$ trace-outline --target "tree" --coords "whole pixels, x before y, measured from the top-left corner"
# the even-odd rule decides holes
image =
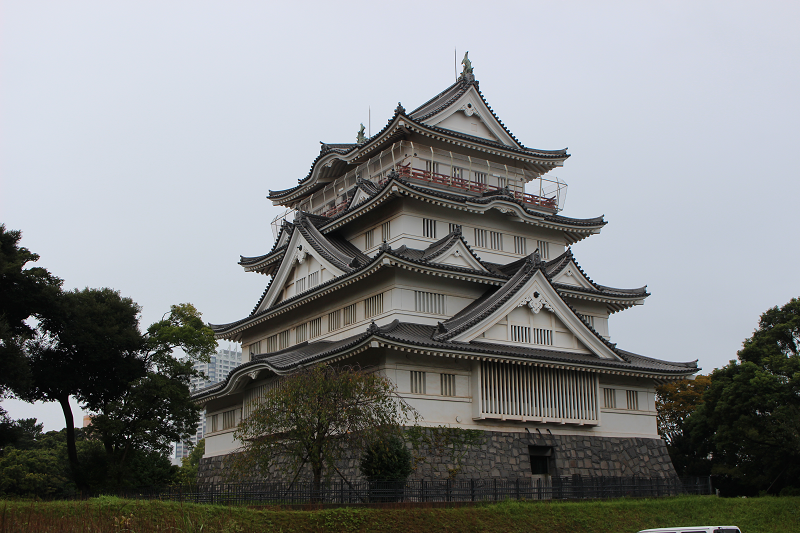
[[[708,457],[713,473],[718,475],[729,493],[752,494],[762,491],[777,492],[783,487],[797,486],[800,473],[800,356],[797,351],[800,337],[800,300],[793,299],[781,308],[775,307],[762,314],[759,327],[738,352],[738,359],[712,373],[710,388],[703,394],[703,401],[687,419],[684,424],[693,445],[701,456]]]
[[[144,373],[145,367],[139,356],[144,344],[138,325],[139,307],[129,298],[123,298],[118,292],[111,289],[86,289],[61,293],[52,312],[43,318],[36,339],[29,344],[28,368],[33,381],[28,389],[19,393],[27,401],[54,401],[60,404],[65,418],[68,458],[76,476],[78,472],[78,462],[73,415],[69,400],[72,395],[88,410],[96,411],[123,394],[128,385]]]
[[[336,472],[345,479],[335,464],[349,454],[360,455],[371,443],[400,434],[403,423],[417,418],[416,412],[396,395],[393,384],[380,374],[352,367],[339,367],[318,365],[297,372],[283,379],[280,385],[268,391],[263,400],[240,425],[235,432],[235,437],[243,443],[239,453],[233,457],[233,472],[249,474],[257,469],[266,474],[271,466],[277,466],[296,479],[306,464],[310,466],[315,490],[320,491],[323,474],[329,476]]]
[[[51,311],[53,303],[60,291],[62,280],[50,274],[46,269],[39,267],[25,268],[26,264],[38,261],[39,256],[24,247],[19,247],[21,231],[7,231],[4,224],[0,224],[0,396],[6,394],[8,389],[17,390],[25,389],[29,378],[27,365],[25,360],[24,343],[34,335],[34,328],[25,321],[31,317],[40,319]]]
[[[368,446],[361,458],[360,471],[370,481],[405,481],[412,472],[411,455],[404,442],[401,438],[392,434],[388,439],[376,440]]]
[[[201,439],[192,450],[187,457],[183,457],[181,461],[182,464],[176,477],[176,482],[182,484],[193,484],[197,483],[197,479],[200,460],[205,452],[205,439]]]
[[[703,395],[709,388],[711,384],[711,377],[704,375],[697,375],[693,380],[681,380],[667,383],[656,388],[657,429],[659,433],[665,441],[669,453],[676,471],[680,475],[710,475],[710,467],[705,456],[698,456],[696,449],[686,435],[684,424],[687,418],[702,402]]]

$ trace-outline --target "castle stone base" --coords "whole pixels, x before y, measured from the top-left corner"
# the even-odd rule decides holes
[[[532,476],[531,454],[549,454],[545,460],[549,474],[553,476],[597,476],[667,478],[677,476],[663,440],[659,439],[537,434],[498,432],[486,432],[483,443],[466,450],[459,459],[450,454],[427,450],[427,455],[418,455],[412,479],[445,479],[451,476],[457,479],[513,479]],[[197,482],[204,484],[244,481],[225,477],[225,455],[201,459]],[[363,479],[359,471],[358,457],[350,457],[336,466],[351,482]],[[286,476],[278,468],[270,468],[269,480],[283,480]],[[298,479],[311,480],[310,472],[302,474]]]

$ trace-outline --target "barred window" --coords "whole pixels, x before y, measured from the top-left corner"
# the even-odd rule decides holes
[[[438,174],[439,172],[439,162],[425,161],[426,167],[426,172]]]
[[[383,293],[380,293],[364,300],[365,304],[365,318],[369,318],[377,315],[383,312]]]
[[[495,250],[503,250],[502,233],[498,232],[490,231],[490,240],[491,248]]]
[[[388,221],[381,224],[381,237],[382,241],[389,241],[391,237],[390,230],[391,221]]]
[[[553,345],[553,335],[551,330],[540,328],[533,328],[533,343],[543,345]]]
[[[426,394],[426,373],[421,371],[411,371],[411,393],[420,394]]]
[[[595,327],[595,317],[590,315],[585,315],[581,314],[580,316],[593,328]]]
[[[328,314],[328,330],[329,332],[337,330],[341,327],[341,310],[336,310]]]
[[[304,277],[296,280],[296,287],[295,294],[299,294],[305,291],[306,289],[306,278]]]
[[[638,391],[626,390],[627,409],[632,410],[639,410],[639,398]]]
[[[540,255],[542,259],[550,259],[549,248],[549,242],[541,240],[538,240],[537,243]]]
[[[423,221],[423,237],[432,238],[436,239],[436,220],[424,218]]]
[[[221,424],[220,415],[216,414],[210,416],[210,424],[211,428],[210,431],[213,432],[219,431],[221,427]]]
[[[278,350],[278,335],[272,335],[266,339],[266,353],[270,353],[274,352]]]
[[[280,350],[286,348],[290,345],[290,330],[286,330],[278,334],[278,349]]]
[[[365,233],[365,250],[371,249],[374,245],[374,230],[371,229]]]
[[[299,343],[303,342],[307,340],[307,324],[302,324],[295,327],[296,333],[296,342]]]
[[[230,410],[222,413],[222,429],[224,430],[232,428],[236,426],[236,409]]]
[[[474,179],[475,183],[482,185],[486,185],[487,181],[487,173],[483,172],[474,172]]]
[[[321,272],[317,271],[316,272],[310,273],[307,278],[308,280],[308,288],[310,288],[314,287],[319,284],[319,277],[320,273]]]
[[[525,237],[515,236],[514,239],[514,248],[515,254],[523,255],[527,255],[527,242]]]
[[[419,291],[414,291],[415,295],[415,311],[419,312],[443,315],[445,314],[445,295],[441,294]]]
[[[440,374],[441,394],[443,396],[456,396],[455,379],[455,375],[449,374]]]
[[[475,246],[485,248],[487,240],[487,230],[475,228],[474,233],[475,239]]]
[[[308,338],[314,338],[320,336],[322,332],[321,329],[322,322],[322,318],[320,317],[310,321],[308,324]]]
[[[531,327],[526,326],[511,325],[511,334],[512,338],[511,340],[515,342],[530,343],[531,337]]]
[[[457,167],[453,166],[452,169],[452,174],[451,174],[453,178],[462,179],[464,173],[464,169]]]
[[[461,225],[459,224],[450,223],[449,226],[449,232],[452,233],[461,229]]]
[[[356,303],[350,305],[343,308],[344,322],[343,320],[345,326],[353,324],[356,322]]]
[[[615,390],[611,388],[603,388],[604,408],[616,408],[616,401]]]
[[[249,353],[251,356],[256,355],[261,353],[261,341],[257,341],[255,342],[250,344],[249,349]]]
[[[508,186],[508,179],[505,177],[500,176],[496,175],[492,175],[497,178],[498,182],[498,187],[501,188]]]

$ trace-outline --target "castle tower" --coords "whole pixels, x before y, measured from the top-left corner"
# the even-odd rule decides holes
[[[572,218],[561,215],[566,184],[550,174],[570,157],[566,150],[542,150],[524,147],[491,110],[468,66],[455,83],[410,113],[400,104],[380,132],[351,144],[323,144],[307,175],[292,188],[270,192],[269,199],[288,210],[274,221],[275,246],[263,255],[240,258],[243,270],[271,277],[250,315],[227,324],[213,325],[217,337],[243,343],[243,362],[223,382],[194,394],[212,419],[206,439],[206,472],[237,448],[232,429],[265,390],[303,364],[340,362],[376,367],[395,383],[399,394],[421,414],[423,425],[485,430],[487,447],[466,459],[462,477],[516,477],[547,474],[673,476],[674,470],[656,428],[655,385],[696,373],[696,363],[671,363],[624,351],[610,340],[609,317],[644,302],[647,288],[614,288],[595,283],[580,267],[569,246],[601,231],[607,222],[602,218]],[[422,469],[416,477],[435,475]]]

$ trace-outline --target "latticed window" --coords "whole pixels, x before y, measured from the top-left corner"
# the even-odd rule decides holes
[[[532,342],[535,344],[546,345],[553,345],[553,333],[551,330],[540,328],[533,328]]]
[[[450,223],[449,226],[449,232],[452,233],[456,231],[461,229],[461,225],[459,224]]]
[[[452,176],[453,178],[462,179],[464,174],[464,169],[457,167],[453,166],[455,167],[452,167]]]
[[[319,284],[320,271],[315,271],[317,272],[310,273],[308,276],[308,287],[310,288],[314,287]]]
[[[419,312],[445,315],[445,295],[435,293],[419,291],[414,291],[415,295],[415,311]]]
[[[328,314],[328,330],[329,332],[337,330],[341,327],[341,310],[337,310]]]
[[[451,374],[440,374],[441,395],[446,396],[456,396],[456,388],[455,375]]]
[[[255,342],[250,344],[249,349],[249,353],[251,356],[256,355],[261,353],[261,341],[257,341]]]
[[[638,391],[626,390],[627,409],[632,410],[639,410],[639,396]]]
[[[418,394],[426,394],[426,373],[421,371],[410,371],[411,379],[411,393]]]
[[[436,220],[424,218],[423,221],[423,237],[432,238],[436,239]]]
[[[224,430],[232,428],[236,426],[236,409],[230,410],[222,413],[222,429]]]
[[[473,174],[475,183],[481,185],[486,185],[487,183],[487,173],[485,172],[474,172]]]
[[[486,248],[487,238],[487,230],[475,228],[474,232],[475,242],[475,246],[478,247]]]
[[[365,250],[371,249],[374,245],[374,230],[371,229],[365,233]]]
[[[307,324],[302,324],[295,327],[296,333],[296,342],[299,343],[303,342],[307,340]]]
[[[549,242],[541,240],[538,240],[537,243],[540,255],[542,259],[550,259],[549,246]]]
[[[503,246],[502,233],[498,232],[490,231],[490,241],[491,249],[498,250],[503,250]]]
[[[609,388],[603,388],[604,408],[616,408],[616,400],[615,389]]]
[[[278,350],[278,335],[272,335],[266,339],[266,353],[274,352]]]
[[[278,350],[286,348],[290,345],[290,330],[286,330],[278,334]]]
[[[572,421],[588,423],[598,421],[597,390],[597,373],[569,370],[542,368],[531,366],[515,365],[507,363],[482,361],[480,369],[480,411],[484,418],[504,418],[515,417],[520,419]]]
[[[516,254],[523,255],[527,255],[527,242],[525,237],[514,236],[514,250]]]
[[[296,280],[296,294],[300,294],[306,290],[306,279],[307,278],[303,277]]]
[[[356,303],[350,305],[343,308],[343,312],[344,324],[345,326],[353,324],[356,322]]]
[[[364,300],[365,304],[365,318],[369,318],[377,315],[383,312],[383,293],[380,293]]]
[[[308,324],[308,334],[309,338],[314,338],[320,336],[322,332],[322,318],[321,317],[311,320]]]
[[[382,241],[386,241],[390,240],[391,236],[390,230],[391,228],[391,223],[392,222],[388,221],[381,224],[381,237]]]
[[[593,328],[595,327],[595,317],[591,315],[585,315],[581,314],[580,316]]]
[[[530,343],[531,339],[531,328],[527,326],[511,325],[511,333],[512,341],[517,342],[526,343]]]
[[[426,167],[426,171],[429,173],[439,174],[439,162],[425,161]]]

